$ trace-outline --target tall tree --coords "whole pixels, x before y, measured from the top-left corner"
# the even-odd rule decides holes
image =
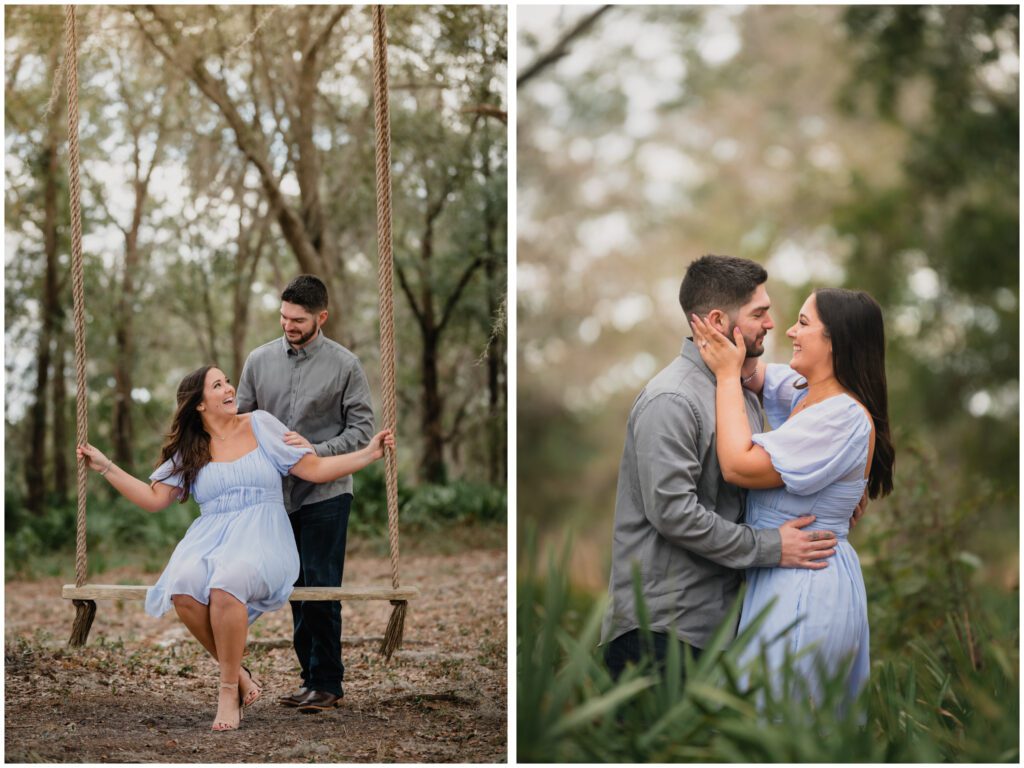
[[[45,264],[40,329],[36,359],[36,382],[34,400],[31,410],[30,447],[25,467],[27,492],[26,507],[35,514],[43,515],[48,483],[46,479],[46,440],[48,388],[55,330],[61,311],[59,296],[58,257],[58,193],[61,188],[60,177],[63,171],[60,161],[59,147],[63,135],[61,122],[62,110],[54,108],[45,118],[45,142],[41,148],[40,166],[42,171],[43,218],[41,225],[44,243]],[[59,58],[59,47],[54,45],[48,57],[48,71],[51,81],[57,77]]]
[[[236,146],[258,171],[263,191],[276,214],[280,230],[303,272],[319,274],[335,297],[347,294],[337,277],[340,255],[334,251],[335,242],[325,235],[321,197],[319,193],[320,165],[314,140],[317,85],[324,68],[322,52],[349,7],[303,6],[286,12],[294,15],[295,36],[288,51],[260,52],[260,78],[272,100],[266,105],[259,99],[262,90],[253,91],[243,109],[240,98],[232,97],[226,73],[234,65],[215,18],[206,18],[205,30],[213,32],[196,41],[183,32],[187,24],[168,7],[147,6],[144,10],[130,10],[148,40],[162,56],[195,84],[199,91],[215,105],[233,133]],[[287,169],[294,171],[301,195],[298,209],[286,198],[281,179]],[[271,148],[278,133],[291,140],[285,166],[279,169]],[[331,313],[325,328],[328,336],[345,340],[340,313]],[[209,65],[202,42],[219,53],[215,67]],[[184,12],[191,17],[197,12],[191,8]],[[268,137],[265,122],[273,126]],[[259,30],[252,29],[254,40]]]
[[[111,215],[124,239],[124,254],[112,311],[114,326],[114,383],[113,444],[115,460],[130,472],[134,463],[132,401],[134,373],[137,362],[134,321],[137,310],[138,276],[144,267],[145,250],[140,244],[140,234],[150,203],[150,190],[153,173],[162,162],[171,129],[171,105],[178,91],[175,78],[168,78],[163,82],[152,76],[146,76],[125,47],[109,49],[105,64],[115,72],[119,105],[118,113],[130,148],[130,177],[131,203],[127,223],[120,223]],[[153,97],[153,91],[159,92],[159,98]],[[152,105],[158,101],[159,105],[155,110]]]

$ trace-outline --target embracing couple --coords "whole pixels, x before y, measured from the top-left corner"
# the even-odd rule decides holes
[[[774,604],[742,658],[743,664],[765,651],[776,689],[786,655],[794,656],[801,691],[775,692],[820,699],[822,670],[829,676],[848,669],[847,698],[854,699],[869,676],[869,638],[865,589],[858,559],[847,533],[870,499],[892,491],[894,451],[889,434],[882,311],[867,293],[836,289],[818,289],[807,298],[787,333],[794,351],[789,364],[762,364],[764,336],[774,327],[764,268],[746,259],[707,255],[690,264],[680,289],[680,305],[693,331],[676,358],[647,384],[631,410],[617,488],[609,606],[602,629],[605,662],[616,680],[627,665],[649,658],[664,676],[668,642],[685,642],[697,657],[728,614],[745,577],[747,585],[739,622],[741,631],[774,599]],[[641,632],[633,572],[637,571],[652,634]]]
[[[249,625],[263,613],[284,607],[294,586],[340,586],[343,578],[347,528],[353,496],[352,474],[383,456],[384,448],[395,444],[388,429],[373,435],[373,416],[367,379],[355,354],[325,337],[321,329],[329,312],[325,285],[313,275],[299,275],[281,294],[280,320],[284,335],[252,351],[245,364],[237,391],[226,374],[214,365],[205,365],[186,375],[178,386],[176,411],[149,484],[128,474],[90,444],[79,446],[78,453],[124,497],[152,513],[193,497],[202,511],[178,545],[158,582],[146,592],[146,612],[157,617],[173,609],[199,643],[215,658],[219,667],[218,703],[212,730],[225,731],[238,729],[242,711],[261,697],[260,685],[241,663]],[[311,714],[337,706],[342,696],[341,611],[339,602],[292,602],[295,651],[301,667],[302,685],[279,702]]]

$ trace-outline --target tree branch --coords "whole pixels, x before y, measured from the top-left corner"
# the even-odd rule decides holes
[[[504,124],[507,124],[508,117],[507,112],[494,105],[480,104],[464,108],[460,112],[466,114],[476,114],[485,117],[494,117]]]
[[[464,290],[475,272],[483,265],[484,261],[481,257],[477,257],[474,261],[469,264],[461,276],[459,281],[447,300],[439,322],[437,326],[438,334],[442,331],[451,317],[455,306]]]
[[[543,71],[557,62],[569,53],[569,44],[588,31],[602,15],[613,7],[605,4],[583,18],[569,30],[545,53],[541,55],[517,76],[517,87],[522,87],[526,82],[535,77]]]
[[[303,53],[304,60],[316,57],[320,49],[325,45],[331,34],[334,28],[340,20],[349,10],[351,6],[338,6],[333,15],[328,20],[324,28],[316,38]]]
[[[394,263],[394,270],[399,279],[400,285],[409,302],[412,311],[417,321],[421,328],[425,328],[425,319],[421,311],[416,302],[410,286],[407,280],[404,270],[396,259]]]

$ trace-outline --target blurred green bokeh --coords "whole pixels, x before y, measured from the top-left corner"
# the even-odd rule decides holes
[[[897,445],[896,487],[915,481],[907,450],[921,443],[934,455],[938,499],[978,500],[962,544],[982,554],[983,578],[996,585],[1017,584],[1019,241],[1018,221],[1019,13],[1014,6],[808,7],[612,7],[567,43],[564,55],[520,82],[518,93],[518,532],[532,519],[547,540],[575,530],[572,577],[582,587],[598,590],[606,580],[615,482],[630,404],[648,379],[675,355],[687,330],[675,297],[688,262],[706,252],[746,256],[767,265],[776,329],[769,336],[767,361],[788,362],[790,347],[784,335],[804,297],[818,285],[867,289],[885,308],[891,421]],[[521,74],[593,9],[522,8],[518,43]],[[884,500],[870,505],[869,520],[884,521],[892,505]]]
[[[520,757],[527,760],[1016,761],[1018,756],[1019,540],[1019,10],[1016,6],[782,7],[614,7],[520,7],[518,49],[518,535],[521,543],[535,530],[541,551],[559,556],[519,556]],[[767,266],[776,329],[768,336],[766,361],[787,363],[791,352],[785,331],[813,287],[840,286],[869,291],[885,311],[890,416],[896,451],[895,492],[873,503],[850,538],[861,558],[868,593],[872,664],[866,729],[785,707],[769,713],[781,728],[751,718],[738,691],[713,674],[691,695],[612,686],[592,647],[597,639],[585,619],[606,593],[617,473],[630,406],[648,379],[672,359],[688,331],[676,297],[687,263],[706,252],[748,257]],[[669,723],[670,739],[649,731],[658,717]],[[794,729],[792,715],[812,724]]]

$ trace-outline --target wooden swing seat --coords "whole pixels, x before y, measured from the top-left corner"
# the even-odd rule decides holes
[[[419,588],[407,586],[392,588],[367,586],[355,587],[296,587],[291,594],[290,601],[345,601],[397,600],[406,601],[418,598],[420,594]],[[62,589],[61,598],[75,600],[144,600],[149,587],[145,585],[114,585],[88,584],[78,587],[72,584],[65,584]]]

